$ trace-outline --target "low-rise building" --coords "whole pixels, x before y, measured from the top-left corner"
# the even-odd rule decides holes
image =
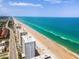
[[[2,53],[4,48],[6,47],[4,46],[0,46],[0,53]]]
[[[42,54],[44,55],[40,55],[32,58],[30,59],[55,59],[51,57],[51,56],[47,54]]]
[[[7,38],[9,37],[9,30],[8,29],[4,27],[5,28],[0,29],[0,39]]]

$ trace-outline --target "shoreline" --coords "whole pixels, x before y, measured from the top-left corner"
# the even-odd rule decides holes
[[[46,49],[48,49],[53,53],[59,57],[59,59],[79,59],[79,57],[76,56],[78,55],[74,55],[76,54],[70,51],[64,47],[55,42],[51,40],[47,37],[40,33],[36,31],[27,25],[22,23],[22,22],[19,21],[14,18],[14,21],[17,21],[15,22],[21,24],[22,27],[25,28],[26,31],[30,33],[36,38],[37,38],[37,42],[38,41],[42,44],[48,48]],[[26,28],[27,28],[27,29],[26,30]],[[35,34],[35,35],[34,36],[34,34]],[[48,44],[48,42],[49,42],[49,43]],[[49,46],[49,44],[50,44],[50,45]]]

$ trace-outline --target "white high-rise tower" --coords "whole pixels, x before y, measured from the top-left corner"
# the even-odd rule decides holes
[[[35,57],[35,49],[36,45],[35,40],[33,37],[26,35],[24,36],[22,36],[23,44],[23,48],[25,56],[25,59],[30,59],[34,57]]]

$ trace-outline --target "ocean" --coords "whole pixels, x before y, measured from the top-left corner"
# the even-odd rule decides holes
[[[49,38],[53,41],[54,41],[59,44],[65,47],[69,50],[79,55],[79,18],[64,17],[16,17],[17,19],[25,24],[26,24],[35,30],[39,32]]]

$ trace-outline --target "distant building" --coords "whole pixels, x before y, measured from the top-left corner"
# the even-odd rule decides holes
[[[16,28],[15,29],[17,36],[20,47],[22,45],[22,41],[21,36],[27,34],[27,33],[22,30],[20,24],[16,24]]]
[[[2,53],[4,48],[6,47],[4,46],[0,46],[0,53]]]
[[[25,59],[31,59],[31,58],[35,57],[35,51],[36,43],[34,38],[28,35],[24,35],[26,36],[22,36],[23,48],[24,55],[23,53],[24,56],[25,54]]]
[[[21,48],[22,46],[22,40],[21,36],[26,35],[28,33],[26,32],[25,32],[21,29],[18,28],[16,31],[18,39],[18,43]]]
[[[7,38],[9,37],[9,30],[7,28],[3,27],[4,28],[0,29],[0,39]]]
[[[22,45],[21,34],[23,31],[19,29],[17,29],[17,30],[18,42],[20,46]]]
[[[5,41],[1,41],[0,44],[0,46],[4,46],[5,45]]]

